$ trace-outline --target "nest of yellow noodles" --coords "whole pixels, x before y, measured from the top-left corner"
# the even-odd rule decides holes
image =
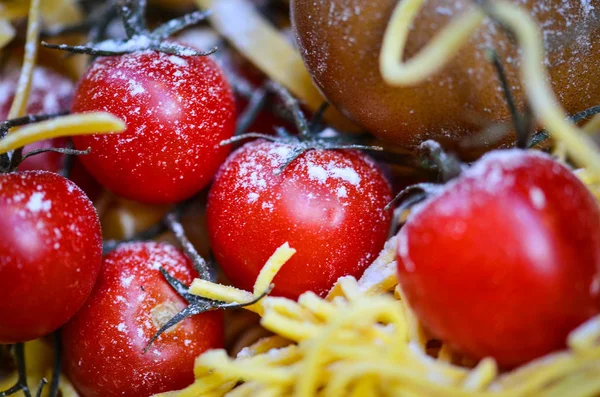
[[[377,259],[359,280],[352,277],[340,278],[325,300],[310,292],[303,294],[297,302],[284,298],[268,297],[248,309],[260,314],[262,326],[276,334],[242,350],[235,358],[229,357],[224,349],[208,351],[197,358],[195,365],[195,382],[184,390],[160,394],[154,397],[239,396],[435,396],[600,396],[600,317],[593,318],[572,332],[567,340],[568,350],[545,356],[512,371],[500,373],[494,359],[486,358],[477,363],[451,353],[445,346],[427,337],[404,301],[396,279],[395,238],[391,238]],[[228,302],[247,301],[269,284],[278,270],[295,252],[285,244],[274,253],[257,279],[254,293],[200,280],[194,282],[190,290],[197,295]]]

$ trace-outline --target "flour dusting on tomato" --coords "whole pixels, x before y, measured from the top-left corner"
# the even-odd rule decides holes
[[[207,185],[230,148],[218,146],[220,142],[232,136],[235,124],[235,112],[232,91],[219,68],[209,57],[190,57],[170,55],[151,51],[146,51],[114,57],[99,58],[95,61],[79,83],[74,100],[73,112],[107,111],[125,120],[127,131],[114,135],[97,135],[74,138],[75,148],[91,148],[91,154],[81,159],[88,170],[103,185],[122,196],[142,202],[157,204],[173,203],[188,198]]]
[[[161,335],[144,354],[144,350],[151,337],[173,316],[186,307],[186,301],[168,285],[158,268],[162,268],[188,286],[197,275],[190,260],[181,251],[170,245],[152,242],[122,244],[105,257],[99,280],[85,306],[63,331],[67,372],[78,388],[90,396],[118,395],[125,388],[133,390],[131,395],[149,395],[148,390],[166,390],[164,385],[169,384],[173,388],[185,386],[193,380],[191,370],[195,357],[208,348],[220,347],[222,343],[222,320],[218,312],[203,314],[188,318]],[[140,365],[116,368],[113,363],[118,360],[125,362],[135,362]],[[81,362],[80,366],[73,366],[71,362]],[[106,378],[98,373],[113,374]],[[128,376],[123,377],[123,370]]]
[[[99,221],[92,203],[74,183],[54,173],[42,171],[28,171],[0,175],[0,287],[6,300],[0,304],[0,312],[5,320],[0,330],[0,343],[9,343],[14,337],[10,335],[12,325],[10,319],[19,315],[5,312],[7,303],[20,301],[21,309],[29,314],[35,325],[21,317],[18,323],[25,327],[20,337],[24,340],[34,339],[48,334],[60,327],[80,309],[92,289],[100,268],[101,252],[101,234]],[[28,288],[4,275],[14,272],[22,275],[21,279],[43,292],[44,298],[36,299]],[[52,296],[53,305],[47,305],[47,296]]]
[[[292,298],[307,290],[323,293],[341,276],[350,274],[358,276],[377,255],[385,243],[391,214],[383,209],[391,198],[390,187],[378,168],[368,156],[354,150],[308,150],[281,170],[294,149],[294,143],[273,142],[258,140],[246,144],[230,155],[217,174],[209,195],[207,214],[212,247],[219,262],[237,287],[250,289],[264,263],[276,248],[286,241],[297,250],[297,254],[288,262],[275,279],[275,292]]]
[[[27,210],[32,212],[47,211],[51,209],[52,203],[50,200],[44,200],[45,194],[44,192],[34,192],[30,197],[26,205]]]

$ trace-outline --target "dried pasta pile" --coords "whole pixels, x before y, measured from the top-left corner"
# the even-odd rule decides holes
[[[303,294],[297,302],[283,298],[267,297],[249,309],[262,315],[261,325],[277,335],[262,340],[240,352],[236,359],[229,358],[224,350],[209,351],[197,358],[195,368],[196,382],[184,390],[162,394],[158,397],[239,396],[416,396],[440,395],[447,396],[531,396],[535,395],[556,396],[589,396],[600,394],[600,317],[593,318],[571,333],[568,340],[569,349],[539,359],[513,371],[500,373],[493,358],[485,358],[473,367],[470,361],[453,354],[443,345],[432,348],[431,341],[420,328],[414,316],[403,300],[395,279],[395,238],[393,238],[360,280],[348,276],[340,279],[327,298],[322,299],[310,292]],[[253,293],[196,279],[192,287],[193,294],[230,302],[252,299]],[[277,251],[265,266],[255,285],[255,294],[271,281],[276,272],[294,252],[285,246]]]

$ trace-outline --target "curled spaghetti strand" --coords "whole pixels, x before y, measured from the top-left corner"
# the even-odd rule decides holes
[[[523,60],[521,70],[521,76],[530,103],[535,115],[554,139],[564,147],[575,163],[590,170],[596,180],[600,179],[600,154],[591,138],[584,131],[598,128],[600,118],[596,117],[590,121],[590,126],[581,130],[568,120],[564,111],[549,84],[550,79],[543,63],[544,49],[541,33],[534,19],[522,8],[503,0],[486,2],[485,8],[473,6],[454,19],[416,55],[408,61],[403,61],[402,58],[410,27],[423,4],[423,0],[401,0],[394,11],[384,37],[380,58],[380,70],[384,80],[390,85],[403,86],[418,84],[442,69],[468,40],[478,27],[482,24],[487,13],[514,33],[523,50]]]

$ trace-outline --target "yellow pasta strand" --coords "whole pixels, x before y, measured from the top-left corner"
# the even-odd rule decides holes
[[[210,299],[232,303],[239,303],[248,302],[253,299],[253,294],[233,287],[212,283],[208,281],[200,279],[195,279],[190,286],[189,293]],[[254,305],[246,307],[249,310],[257,312],[262,312],[262,301]]]
[[[8,117],[10,119],[21,117],[25,114],[31,88],[31,83],[37,57],[39,36],[41,26],[40,4],[41,0],[31,0],[28,18],[28,23],[24,59],[14,99],[11,106]]]
[[[274,278],[277,273],[286,262],[295,254],[296,250],[291,248],[287,242],[276,250],[274,254],[270,257],[265,265],[260,272],[254,285],[254,297],[258,296],[268,289]]]
[[[523,59],[521,75],[532,109],[540,121],[557,141],[563,143],[567,151],[578,165],[589,168],[595,179],[600,179],[600,153],[591,139],[568,120],[548,82],[549,78],[543,63],[544,49],[540,31],[532,17],[522,7],[501,0],[488,3],[488,11],[498,20],[514,32],[523,50]],[[423,0],[401,0],[395,10],[385,33],[380,59],[380,70],[385,81],[391,85],[404,85],[417,84],[441,69],[467,40],[482,22],[485,16],[483,10],[474,6],[452,21],[417,55],[409,61],[401,61],[410,26],[422,5]]]
[[[480,361],[477,366],[469,375],[466,379],[463,385],[465,390],[470,390],[474,391],[481,390],[485,389],[493,380],[497,376],[498,370],[496,362],[492,358],[487,358]]]
[[[583,354],[591,349],[596,345],[600,344],[600,316],[591,319],[581,325],[569,335],[567,342],[568,346],[575,351],[580,352]]]
[[[11,134],[0,140],[0,153],[6,153],[37,141],[53,138],[81,135],[117,133],[124,131],[126,127],[124,122],[111,114],[102,112],[92,112],[94,113],[75,114],[41,122],[23,127]]]

